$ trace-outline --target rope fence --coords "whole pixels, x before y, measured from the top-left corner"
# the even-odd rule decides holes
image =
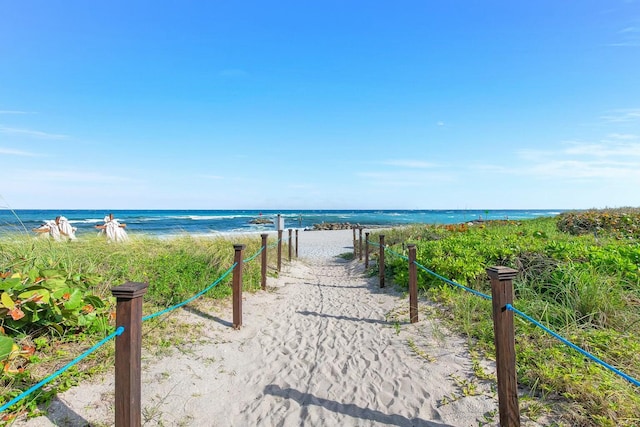
[[[262,243],[260,249],[248,258],[243,259],[244,245],[234,245],[234,263],[212,283],[191,297],[179,303],[142,317],[142,297],[146,292],[148,284],[144,283],[131,282],[112,288],[112,293],[116,298],[116,330],[111,333],[61,368],[2,405],[0,409],[1,413],[28,397],[115,338],[115,426],[141,426],[141,341],[142,335],[141,326],[143,322],[168,313],[186,305],[200,297],[219,284],[232,273],[233,329],[239,329],[242,325],[242,266],[261,255],[261,288],[266,291],[267,254],[269,249],[277,247],[278,273],[281,269],[282,243],[282,230],[278,230],[278,238],[275,243],[267,245],[268,234],[261,234]],[[298,257],[298,233],[296,229],[295,254]],[[289,252],[289,260],[291,260],[292,242],[290,229]]]
[[[120,327],[116,329],[116,330],[68,363],[57,371],[35,384],[17,396],[0,406],[0,413],[3,412],[15,404],[24,399],[65,372],[85,358],[96,351],[112,339],[120,335],[124,332],[124,328]]]
[[[518,404],[515,347],[514,314],[536,326],[586,357],[634,385],[640,387],[640,381],[605,362],[561,336],[513,306],[513,280],[519,271],[506,267],[490,267],[485,270],[491,280],[492,292],[491,296],[475,290],[442,276],[427,268],[416,260],[415,255],[416,246],[412,244],[407,245],[409,257],[394,251],[385,245],[383,233],[379,235],[380,243],[369,241],[367,236],[365,243],[365,268],[369,268],[369,245],[379,248],[378,258],[379,276],[379,288],[385,288],[384,277],[385,252],[408,262],[409,274],[410,319],[411,323],[417,322],[417,305],[414,294],[417,288],[417,277],[415,273],[416,267],[433,276],[449,284],[486,300],[492,301],[493,310],[494,338],[496,350],[496,362],[500,419],[500,426],[520,426],[520,418]],[[354,228],[354,252],[356,245]]]

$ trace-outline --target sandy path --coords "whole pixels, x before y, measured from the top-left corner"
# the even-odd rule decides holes
[[[175,426],[460,426],[497,425],[497,399],[489,384],[480,382],[472,374],[471,361],[463,340],[445,331],[421,312],[421,322],[412,325],[407,323],[408,299],[389,289],[378,289],[377,278],[364,278],[362,262],[342,260],[334,255],[351,250],[351,232],[313,232],[301,233],[300,260],[286,265],[279,279],[269,278],[269,291],[245,295],[242,330],[233,331],[223,319],[231,317],[230,307],[211,314],[197,307],[178,312],[181,321],[205,325],[202,339],[160,358],[157,351],[143,350],[143,424]],[[62,425],[111,425],[113,421],[113,378],[109,374],[100,381],[82,384],[60,395],[52,404],[48,417],[40,417],[17,425],[39,426]]]

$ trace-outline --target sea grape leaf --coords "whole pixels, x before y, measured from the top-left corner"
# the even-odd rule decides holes
[[[0,290],[4,291],[18,287],[21,285],[21,279],[17,278],[9,278],[2,281],[0,281]]]
[[[3,292],[1,296],[0,295],[0,300],[3,306],[11,310],[15,307],[15,303],[7,292]]]
[[[45,281],[46,286],[52,290],[61,288],[66,287],[66,283],[65,279],[57,278],[47,278]]]
[[[38,303],[44,303],[48,304],[50,301],[50,294],[48,290],[41,288],[40,289],[30,290],[22,293],[17,296],[23,300],[32,299],[33,302]]]
[[[10,338],[6,336],[2,335],[0,335],[0,361],[6,360],[12,352],[15,344],[13,340]]]
[[[67,299],[64,304],[65,309],[70,310],[75,310],[79,308],[83,305],[83,298],[82,291],[78,289],[74,289],[69,295]]]
[[[39,276],[39,271],[38,269],[34,267],[29,271],[28,276],[31,282],[35,282]]]
[[[106,307],[105,306],[105,304],[102,300],[102,299],[97,296],[93,295],[88,295],[84,297],[84,302],[91,305],[95,308],[97,309]]]
[[[60,278],[64,278],[64,275],[58,270],[48,269],[44,269],[40,271],[40,276],[49,279]]]

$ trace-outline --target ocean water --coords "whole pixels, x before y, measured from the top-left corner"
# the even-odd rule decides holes
[[[158,237],[168,237],[186,234],[197,236],[211,236],[221,233],[242,233],[275,231],[275,224],[250,224],[251,219],[262,217],[274,220],[279,213],[284,219],[286,229],[311,229],[314,224],[327,223],[344,223],[357,224],[367,227],[393,226],[418,223],[423,224],[448,224],[459,223],[477,219],[530,219],[543,216],[554,216],[560,214],[563,210],[316,210],[285,210],[281,211],[269,210],[262,211],[254,210],[117,210],[113,211],[91,210],[14,210],[0,209],[0,236],[9,233],[31,233],[31,229],[39,226],[46,220],[53,220],[58,214],[67,217],[72,225],[78,229],[76,234],[79,238],[86,233],[96,233],[95,225],[103,223],[103,218],[111,212],[122,223],[127,223],[127,232],[131,234],[141,234]]]

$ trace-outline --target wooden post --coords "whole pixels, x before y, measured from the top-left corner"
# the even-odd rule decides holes
[[[298,248],[299,239],[298,236],[299,230],[296,229],[295,232],[295,256],[297,259],[299,255]]]
[[[417,267],[415,262],[416,260],[416,245],[414,244],[407,245],[409,253],[409,302],[410,322],[414,323],[418,322],[418,311],[417,288]]]
[[[517,274],[517,270],[499,266],[485,269],[491,280],[494,330],[494,339],[496,351],[496,360],[499,406],[500,425],[504,427],[520,427],[520,417],[517,390],[517,382],[515,348],[514,317],[512,311],[506,308],[506,304],[513,304],[513,289],[512,280]]]
[[[233,271],[232,284],[233,319],[233,329],[240,329],[242,325],[242,283],[243,261],[243,252],[246,246],[242,244],[235,244],[234,247],[235,254],[234,258],[234,262],[236,265]]]
[[[361,227],[359,227],[359,246],[358,250],[359,256],[359,260],[362,261],[363,257],[362,251],[363,241],[363,228]]]
[[[288,237],[289,235],[288,242],[288,261],[291,262],[292,258],[292,249],[293,245],[292,238],[292,229],[289,229],[288,232]]]
[[[262,290],[266,290],[266,282],[267,266],[268,262],[267,257],[267,242],[268,234],[265,233],[260,235],[262,240],[261,244],[263,249],[262,248],[261,261],[261,286]]]
[[[365,269],[368,268],[369,260],[369,232],[366,232],[365,235],[365,258],[364,256],[365,262]]]
[[[385,237],[382,233],[379,237],[380,241],[379,246],[380,246],[379,259],[379,280],[380,288],[384,288],[385,287],[385,283],[384,260],[384,237]]]
[[[279,272],[281,271],[282,259],[282,235],[283,231],[282,230],[278,230],[277,259],[277,271]]]
[[[124,327],[124,332],[115,338],[115,427],[141,427],[141,343],[142,307],[143,297],[148,287],[148,283],[128,282],[111,289],[113,295],[116,299],[116,327]]]
[[[357,257],[357,253],[356,236],[356,230],[355,226],[352,226],[353,234],[353,245],[354,259],[356,255]]]

